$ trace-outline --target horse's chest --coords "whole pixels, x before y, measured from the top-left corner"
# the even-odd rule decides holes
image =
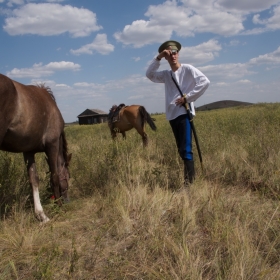
[[[23,152],[33,150],[41,150],[43,146],[42,139],[42,138],[37,136],[34,130],[32,135],[32,133],[24,133],[23,134],[21,130],[18,130],[8,129],[4,137],[1,145],[1,149],[6,151],[13,152]]]

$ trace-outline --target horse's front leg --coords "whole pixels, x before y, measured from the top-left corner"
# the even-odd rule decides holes
[[[23,153],[24,157],[25,165],[26,165],[29,178],[29,182],[31,186],[33,191],[34,209],[37,219],[44,223],[49,221],[49,219],[45,214],[42,207],[39,194],[39,179],[37,174],[35,162],[35,158],[33,153]]]
[[[124,140],[126,139],[126,133],[125,132],[121,132]]]
[[[112,130],[111,131],[111,136],[113,140],[116,140],[117,135],[116,131]]]

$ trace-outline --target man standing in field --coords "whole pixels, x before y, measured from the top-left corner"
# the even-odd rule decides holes
[[[176,41],[166,41],[158,49],[159,55],[153,59],[146,72],[146,76],[152,81],[158,83],[165,83],[165,89],[166,117],[170,124],[175,138],[179,154],[184,162],[184,178],[186,186],[193,182],[195,174],[192,147],[192,131],[189,117],[184,106],[186,102],[189,103],[190,111],[192,115],[195,115],[195,111],[193,102],[203,94],[209,86],[210,82],[204,74],[190,64],[181,64],[178,60],[181,44]],[[168,62],[171,68],[171,70],[158,71],[160,64],[161,58],[165,58]],[[184,97],[181,97],[180,93],[171,77],[174,78],[182,92],[184,93]]]

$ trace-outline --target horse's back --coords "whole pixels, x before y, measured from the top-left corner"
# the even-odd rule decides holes
[[[60,135],[64,126],[64,122],[60,112],[52,96],[48,93],[46,89],[32,85],[24,85],[1,75],[0,78],[0,122],[6,130],[5,133],[0,130],[0,147],[1,149],[13,152],[22,152],[32,150],[43,150],[45,143]]]
[[[124,107],[123,111],[123,115],[127,118],[132,119],[136,119],[138,117],[139,113],[139,108],[142,106],[136,105],[132,105]]]
[[[138,128],[142,127],[142,123],[141,116],[139,113],[139,108],[142,106],[138,105],[132,105],[124,107],[121,111],[120,114],[121,123],[119,125],[120,128],[121,126],[125,127],[124,130],[129,130],[133,128]]]

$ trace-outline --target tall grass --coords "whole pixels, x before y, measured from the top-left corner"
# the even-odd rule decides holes
[[[120,138],[113,144],[106,124],[87,126],[69,126],[65,128],[70,150],[73,154],[70,168],[71,174],[71,202],[60,208],[49,201],[47,167],[43,155],[38,155],[37,161],[44,207],[52,221],[42,226],[35,220],[32,210],[32,199],[27,181],[22,156],[0,152],[1,209],[2,219],[0,223],[0,279],[195,279],[279,279],[280,267],[280,214],[279,209],[280,161],[279,156],[280,104],[259,104],[248,107],[202,112],[198,112],[195,123],[204,162],[204,172],[202,172],[194,143],[196,171],[196,182],[188,189],[183,188],[183,166],[178,154],[170,127],[164,115],[155,115],[158,132],[153,132],[147,127],[149,146],[144,149],[141,138],[134,129],[128,132],[126,142]]]
[[[279,199],[279,191],[280,179],[279,175],[280,157],[279,143],[280,123],[280,110],[278,102],[277,104],[260,104],[248,107],[228,110],[208,112],[204,113],[198,120],[200,129],[201,139],[203,143],[205,151],[210,151],[205,156],[206,164],[210,163],[207,167],[207,176],[216,180],[224,184],[235,184],[261,191],[263,193]]]

